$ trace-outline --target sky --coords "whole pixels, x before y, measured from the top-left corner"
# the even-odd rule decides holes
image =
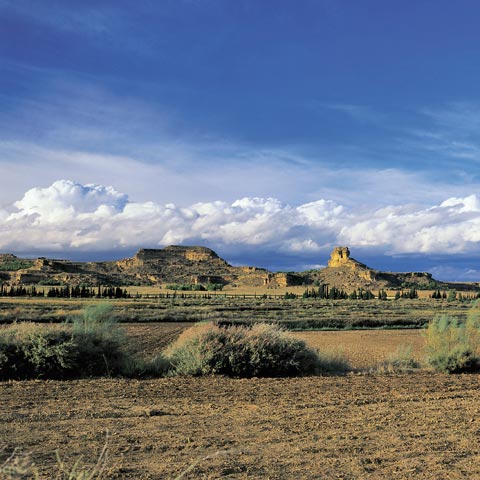
[[[80,260],[116,259],[132,255],[139,248],[159,248],[172,244],[209,246],[233,265],[248,264],[279,270],[296,271],[325,266],[333,246],[347,245],[355,258],[377,269],[396,271],[428,271],[441,280],[480,282],[480,4],[472,0],[391,0],[140,0],[48,0],[0,0],[0,251],[25,256],[50,256]]]

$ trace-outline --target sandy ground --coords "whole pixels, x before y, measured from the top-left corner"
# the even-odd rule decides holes
[[[412,357],[421,362],[424,356],[424,339],[422,330],[360,330],[356,331],[328,331],[291,333],[296,337],[304,340],[312,347],[324,352],[341,352],[354,368],[366,368],[384,360],[390,356],[394,356],[406,349],[410,350]]]

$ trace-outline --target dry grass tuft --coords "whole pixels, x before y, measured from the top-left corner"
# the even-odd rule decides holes
[[[55,452],[56,460],[56,464],[49,478],[53,480],[103,480],[108,478],[108,445],[109,435],[107,430],[106,440],[95,465],[93,466],[84,465],[81,457],[71,466],[67,465],[62,459],[58,451]],[[30,453],[25,453],[16,448],[0,465],[0,479],[5,480],[36,479],[40,479],[40,473],[34,462]]]
[[[384,360],[367,369],[367,373],[374,374],[387,374],[410,373],[422,367],[421,365],[412,355],[412,347],[409,345],[400,345],[397,350],[397,351],[391,354]]]

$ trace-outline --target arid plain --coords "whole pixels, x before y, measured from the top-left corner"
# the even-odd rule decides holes
[[[208,249],[173,247],[164,251],[140,251],[135,258],[112,264],[75,265],[42,259],[26,262],[6,256],[3,264],[17,268],[4,274],[13,282],[43,280],[41,297],[27,290],[19,296],[2,289],[0,320],[3,324],[31,322],[56,325],[82,315],[87,307],[108,302],[134,356],[146,358],[160,354],[185,330],[200,321],[214,322],[225,327],[263,322],[278,324],[319,352],[342,359],[350,365],[345,373],[295,378],[230,378],[225,376],[140,378],[103,377],[68,380],[9,380],[0,382],[0,474],[6,478],[205,479],[227,478],[246,479],[331,479],[394,478],[455,479],[480,477],[480,414],[478,374],[438,374],[425,363],[425,326],[434,318],[444,315],[464,321],[471,309],[479,285],[459,284],[459,296],[452,295],[452,285],[435,281],[428,273],[392,274],[377,272],[349,257],[348,248],[334,249],[328,268],[303,277],[288,274],[274,275],[262,269],[232,267]],[[72,286],[102,274],[102,267],[115,280],[125,268],[131,278],[138,274],[147,284],[126,286],[126,298],[106,298],[98,285],[86,298],[49,297],[50,282],[73,281]],[[191,277],[212,286],[212,278],[227,283],[221,291],[175,291],[160,284],[158,271],[180,286]],[[358,289],[358,295],[375,288],[375,299],[346,298],[342,290]],[[329,281],[331,299],[311,296],[313,288],[326,293],[324,281]],[[16,477],[7,473],[10,464],[19,466]],[[440,288],[444,294],[441,299],[431,298]],[[415,293],[414,298],[401,298],[400,293]],[[97,469],[95,476],[78,476]],[[204,276],[185,276],[200,271]],[[408,362],[395,366],[399,358]],[[436,290],[426,289],[434,283]]]
[[[0,383],[1,420],[0,434],[5,452],[17,447],[35,461],[41,478],[54,478],[59,469],[56,450],[65,464],[71,466],[80,458],[83,465],[94,465],[106,444],[105,478],[159,479],[189,478],[267,478],[275,479],[308,478],[350,479],[365,478],[423,478],[436,479],[477,478],[480,474],[480,406],[478,402],[479,375],[445,375],[423,370],[414,373],[396,374],[367,373],[367,369],[403,345],[410,345],[414,356],[420,359],[423,354],[423,338],[420,330],[362,330],[293,333],[317,348],[343,351],[355,371],[346,375],[279,379],[233,379],[224,377],[143,379],[91,379],[68,381],[13,381]],[[190,324],[169,323],[125,324],[132,343],[143,351],[161,349]]]

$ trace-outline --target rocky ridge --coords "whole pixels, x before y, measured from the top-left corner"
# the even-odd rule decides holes
[[[84,284],[93,285],[161,285],[173,283],[180,284],[219,284],[226,285],[279,287],[303,283],[303,279],[291,274],[270,272],[265,269],[256,267],[235,267],[229,264],[209,248],[197,246],[169,246],[162,249],[140,249],[133,257],[116,261],[94,262],[75,262],[64,260],[42,258],[32,259],[23,259],[10,254],[0,254],[0,281],[11,285],[47,283],[62,283],[74,286]]]
[[[0,254],[0,281],[11,285],[47,283],[57,282],[72,285],[88,284],[92,286],[101,285],[163,285],[172,283],[183,284],[219,284],[232,286],[255,287],[265,286],[269,288],[325,284],[350,291],[359,288],[371,289],[396,288],[406,284],[416,285],[421,288],[436,285],[440,287],[449,285],[433,279],[430,273],[422,272],[396,273],[377,271],[350,257],[349,247],[336,247],[332,252],[326,268],[297,273],[273,272],[257,267],[240,267],[232,266],[207,247],[195,246],[169,246],[162,249],[140,249],[133,257],[116,261],[94,262],[77,262],[45,258],[25,259],[9,254]]]
[[[348,247],[335,247],[332,252],[326,268],[315,271],[307,272],[307,277],[317,283],[326,284],[350,291],[358,288],[371,289],[375,289],[400,288],[405,285],[409,285],[416,286],[420,288],[435,288],[448,285],[445,283],[434,279],[430,273],[426,272],[408,272],[404,273],[390,272],[384,272],[373,269],[362,263],[350,257],[350,252]]]

